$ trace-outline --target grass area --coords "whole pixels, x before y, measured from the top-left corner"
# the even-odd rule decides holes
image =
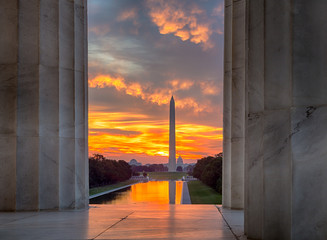
[[[96,194],[110,190],[124,186],[134,183],[139,182],[136,180],[128,180],[114,184],[104,186],[100,187],[97,187],[89,189],[89,194],[90,196]]]
[[[189,181],[188,184],[189,192],[192,204],[221,204],[222,200],[222,195],[218,193],[211,188],[204,184],[202,182],[197,180],[198,181]]]
[[[183,172],[148,172],[149,177],[153,179],[160,180],[177,180],[182,179],[182,177],[187,175],[187,173]]]
[[[177,180],[182,179],[182,177],[187,175],[187,173],[183,172],[148,172],[149,177],[153,179],[160,180]]]

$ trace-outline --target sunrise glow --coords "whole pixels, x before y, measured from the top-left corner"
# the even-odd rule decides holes
[[[145,115],[119,112],[97,112],[90,109],[89,116],[89,148],[90,154],[101,153],[105,155],[109,154],[114,157],[121,156],[123,153],[128,154],[145,154],[149,156],[158,156],[167,157],[169,151],[168,146],[169,136],[169,131],[168,119],[159,121]],[[217,150],[211,145],[214,143],[218,145],[222,138],[222,128],[217,128],[208,126],[192,124],[177,122],[176,127],[176,144],[177,153],[181,155],[186,159],[191,159],[195,160],[204,156],[200,152],[211,154],[215,154]]]
[[[222,21],[223,15],[222,0],[217,0],[206,3],[193,0],[185,1],[170,0],[112,1],[93,0],[89,4],[89,155],[101,154],[111,159],[122,159],[128,161],[133,158],[143,163],[166,163],[169,151],[169,100],[174,94],[176,109],[176,152],[183,157],[185,162],[193,162],[205,156],[217,154],[222,151],[222,56],[223,30]]]

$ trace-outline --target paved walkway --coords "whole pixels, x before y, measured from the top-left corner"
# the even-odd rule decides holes
[[[189,195],[188,185],[186,181],[183,182],[182,193],[181,200],[181,204],[191,204],[190,193]]]
[[[0,213],[0,240],[6,240],[21,239],[28,240],[45,239],[49,240],[58,239],[151,239],[167,239],[193,240],[197,239],[206,240],[212,239],[223,240],[233,240],[237,239],[215,205],[194,205],[138,204],[131,204],[129,205],[91,205],[88,211],[39,212],[4,213]],[[240,218],[241,211],[234,217]],[[232,218],[233,213],[229,212],[230,217]]]

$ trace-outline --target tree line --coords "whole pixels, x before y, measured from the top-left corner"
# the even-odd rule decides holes
[[[202,158],[203,159],[198,160],[193,170],[193,176],[197,178],[203,182],[205,184],[209,186],[215,190],[219,193],[222,194],[222,153],[219,153],[214,156],[210,156]]]
[[[115,183],[127,180],[132,176],[132,170],[130,166],[126,161],[122,160],[117,160],[119,161],[107,159],[102,155],[98,154],[94,154],[94,156],[89,159],[89,182],[90,188],[93,187],[101,186]]]

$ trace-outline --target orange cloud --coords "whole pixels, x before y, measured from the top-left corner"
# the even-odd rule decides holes
[[[190,34],[189,31],[183,30],[177,30],[175,34],[176,36],[180,37],[182,41],[185,41],[189,39],[190,38]]]
[[[158,156],[165,160],[169,152],[169,127],[168,120],[157,120],[150,116],[136,113],[112,112],[105,112],[103,108],[90,105],[89,110],[89,154],[99,153],[111,158],[115,156],[121,156],[125,154],[143,155],[147,155],[150,159]],[[221,151],[222,135],[222,129],[210,126],[186,123],[181,122],[177,122],[176,127],[176,145],[177,153],[182,155],[183,159],[198,159],[206,155],[212,155]]]
[[[160,105],[164,105],[169,103],[171,95],[172,95],[172,91],[169,89],[155,89],[153,93],[148,96],[149,103],[150,102],[156,104],[160,106]]]
[[[175,91],[178,90],[186,90],[193,86],[194,84],[194,82],[189,80],[185,80],[176,79],[169,81],[169,83],[173,88]]]
[[[197,25],[196,27],[190,30],[190,32],[192,36],[191,41],[197,44],[202,43],[207,43],[206,47],[211,48],[213,47],[213,44],[210,42],[209,41],[210,36],[212,33],[211,29],[210,31],[209,28],[209,27],[205,25]]]
[[[187,41],[188,40],[196,44],[203,44],[205,49],[212,48],[214,44],[210,41],[210,37],[214,32],[211,28],[211,24],[209,20],[204,21],[205,12],[196,5],[189,6],[187,8],[177,1],[157,0],[148,0],[147,4],[150,9],[149,14],[153,23],[157,25],[161,34],[172,34],[178,37],[183,41]]]
[[[145,99],[145,95],[139,83],[134,83],[126,84],[124,78],[119,76],[117,77],[113,77],[109,75],[99,75],[94,78],[88,81],[89,87],[93,88],[97,88],[114,87],[119,91],[125,91],[125,93],[129,95],[138,97],[139,96],[143,99]]]
[[[203,82],[200,82],[200,86],[203,94],[208,95],[217,95],[220,91],[220,90],[216,85],[215,87],[215,83],[212,81],[207,81]]]
[[[112,77],[109,75],[99,75],[94,78],[88,81],[89,87],[93,88],[97,88],[114,87],[119,91],[127,88],[125,81],[122,77]]]
[[[133,96],[138,96],[136,97],[140,96],[143,100],[145,98],[145,94],[143,92],[141,85],[138,83],[131,83],[126,90],[126,94]]]
[[[96,88],[115,87],[117,91],[121,91],[128,95],[141,98],[142,100],[159,105],[159,106],[164,105],[169,103],[173,91],[170,89],[174,89],[174,91],[181,90],[187,90],[194,85],[194,82],[189,80],[181,80],[177,79],[169,81],[168,84],[172,87],[166,88],[158,88],[153,90],[149,88],[143,88],[139,83],[135,82],[126,82],[124,78],[120,76],[115,77],[108,75],[99,75],[89,80],[89,88]],[[191,97],[176,100],[176,108],[184,108],[193,109],[196,113],[205,111],[210,112],[212,111],[208,104],[204,105],[205,104],[201,105]]]

